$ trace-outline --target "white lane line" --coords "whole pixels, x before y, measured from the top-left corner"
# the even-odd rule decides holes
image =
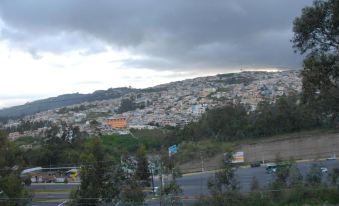
[[[65,201],[58,205],[59,206],[63,206],[64,204],[68,202],[68,200],[65,200]]]

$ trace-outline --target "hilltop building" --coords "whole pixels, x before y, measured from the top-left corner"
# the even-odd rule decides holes
[[[109,124],[112,128],[119,129],[127,128],[128,123],[126,118],[124,117],[112,117],[107,119],[107,124]]]

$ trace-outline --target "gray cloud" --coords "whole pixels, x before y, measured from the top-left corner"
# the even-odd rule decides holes
[[[128,59],[123,63],[127,67],[134,67],[169,70],[174,69],[199,70],[233,68],[241,65],[257,67],[284,67],[295,68],[300,66],[301,59],[298,55],[294,54],[289,41],[292,36],[292,23],[294,18],[300,14],[303,7],[311,4],[312,0],[218,0],[214,1],[198,0],[173,0],[169,1],[147,0],[120,0],[116,1],[70,0],[47,1],[43,0],[1,0],[0,5],[0,17],[6,26],[1,30],[0,38],[11,42],[16,46],[36,54],[42,51],[61,53],[74,50],[81,50],[86,55],[103,51],[104,45],[108,45],[116,49],[126,49],[135,54],[142,55],[145,59]]]

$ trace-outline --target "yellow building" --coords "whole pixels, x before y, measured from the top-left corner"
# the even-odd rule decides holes
[[[116,128],[120,129],[123,128],[127,128],[127,119],[124,117],[120,117],[122,118],[109,118],[108,117],[107,122],[112,128]]]

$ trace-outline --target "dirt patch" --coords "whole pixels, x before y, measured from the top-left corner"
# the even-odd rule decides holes
[[[188,163],[181,164],[180,167],[181,171],[184,173],[188,173],[199,172],[203,171],[219,169],[222,165],[223,156],[222,153],[211,158],[204,158],[203,156],[203,163],[201,160],[195,159]]]
[[[242,144],[239,149],[245,152],[245,162],[264,161],[270,161],[275,160],[278,156],[282,159],[290,159],[292,158],[296,160],[301,159],[310,159],[327,158],[335,154],[339,157],[339,132],[321,132],[317,131],[317,132],[300,133],[271,138],[260,140],[256,142],[252,142],[247,144]]]
[[[274,161],[279,156],[282,160],[287,160],[292,158],[296,160],[307,159],[316,159],[332,157],[334,153],[339,158],[339,131],[312,131],[289,134],[260,139],[244,140],[243,142],[239,142],[236,151],[244,151],[245,158],[245,162],[248,163],[259,161],[266,161],[264,162]],[[219,169],[221,166],[223,158],[223,154],[219,154],[211,158],[203,158],[203,167],[205,171],[210,170]],[[193,159],[188,163],[180,164],[180,169],[185,173],[202,171],[202,165],[201,160],[197,154],[197,159]]]

